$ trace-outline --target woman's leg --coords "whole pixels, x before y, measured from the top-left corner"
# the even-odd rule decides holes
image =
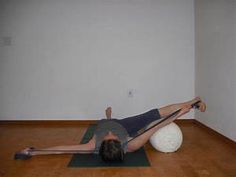
[[[161,118],[163,118],[169,115],[175,111],[184,108],[182,107],[190,106],[196,102],[199,101],[201,101],[201,98],[199,97],[197,97],[189,101],[181,103],[174,104],[163,107],[159,109],[159,112],[161,116]],[[206,105],[202,102],[200,102],[199,105],[199,110],[202,112],[204,112],[206,108]]]
[[[163,127],[172,122],[176,119],[184,114],[188,113],[191,109],[192,107],[191,105],[197,101],[201,101],[202,100],[198,97],[188,102],[187,102],[170,105],[159,109],[159,110],[161,117],[165,117],[169,115],[175,111],[179,109],[181,109],[181,111],[175,116],[166,120],[161,123],[157,125],[153,128],[128,143],[128,151],[131,152],[135,151],[142,147],[157,130]],[[202,112],[204,112],[206,108],[206,106],[204,102],[200,102],[199,105],[199,110]]]

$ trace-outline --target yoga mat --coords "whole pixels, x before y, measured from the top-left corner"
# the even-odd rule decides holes
[[[86,167],[86,168],[91,167],[91,168],[98,167],[146,167],[150,166],[150,164],[145,152],[145,151],[142,147],[141,149],[135,152],[130,153],[126,153],[124,162],[117,162],[107,163],[103,162],[99,155],[95,154],[74,154],[71,160],[68,165],[68,167],[77,167],[81,168]],[[87,130],[81,142],[79,143],[86,143],[92,138],[94,130],[95,130],[96,126],[97,125],[90,125]]]

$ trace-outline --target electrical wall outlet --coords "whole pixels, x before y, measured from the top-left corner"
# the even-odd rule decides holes
[[[133,89],[129,89],[128,92],[128,97],[130,98],[134,97],[134,90]]]

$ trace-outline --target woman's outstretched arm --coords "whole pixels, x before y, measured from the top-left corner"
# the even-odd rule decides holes
[[[69,145],[55,146],[47,148],[40,149],[34,148],[36,149],[27,148],[21,151],[21,153],[33,156],[38,155],[42,155],[59,154],[66,154],[83,153],[93,153],[93,152],[95,148],[95,138],[93,137],[88,143],[75,145]]]

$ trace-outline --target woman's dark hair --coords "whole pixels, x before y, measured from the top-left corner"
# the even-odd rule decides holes
[[[108,162],[112,162],[116,161],[117,162],[122,162],[124,159],[124,151],[121,145],[120,141],[116,140],[104,140],[101,144],[99,151],[99,155],[100,155],[103,161]]]

